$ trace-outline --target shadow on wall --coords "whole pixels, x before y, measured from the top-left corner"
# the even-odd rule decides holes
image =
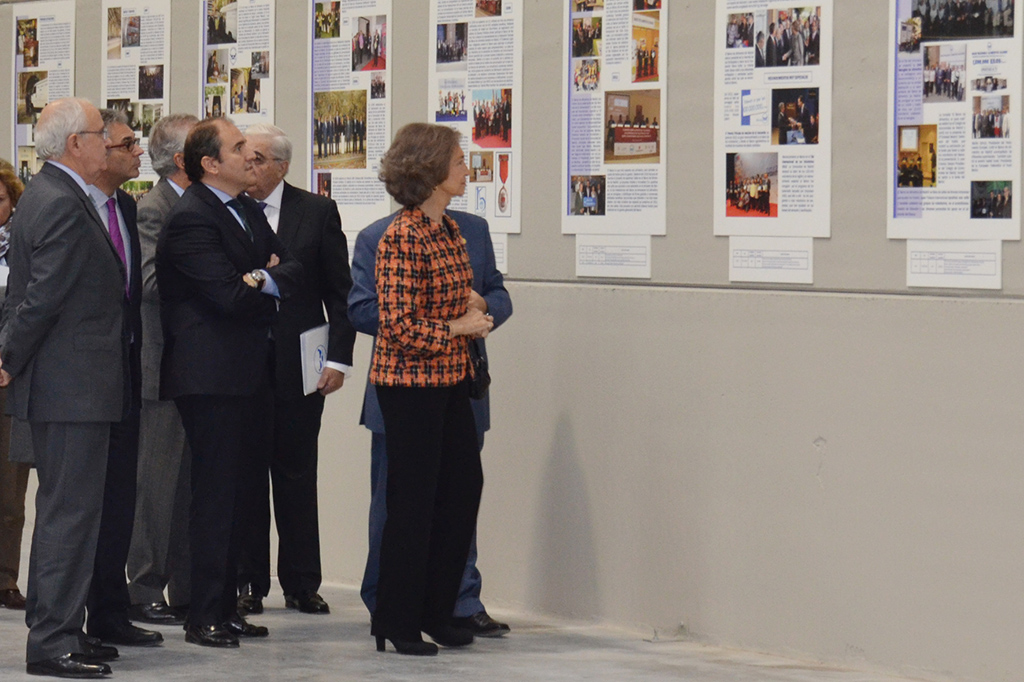
[[[601,613],[597,581],[596,554],[594,548],[594,532],[585,481],[573,430],[567,415],[562,415],[559,419],[543,477],[537,526],[535,536],[537,545],[531,570],[531,581],[534,606],[543,612],[574,618],[593,618]],[[586,605],[587,613],[580,613],[580,605]]]

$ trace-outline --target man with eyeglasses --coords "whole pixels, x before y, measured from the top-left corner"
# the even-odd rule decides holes
[[[140,348],[142,339],[140,307],[142,282],[136,202],[119,187],[126,181],[138,177],[143,151],[124,114],[110,109],[100,111],[107,133],[107,166],[89,188],[91,198],[126,274],[123,291],[124,325],[128,343],[128,374],[124,380],[130,401],[124,419],[111,425],[103,506],[93,577],[87,604],[88,614],[87,633],[107,644],[131,646],[157,646],[163,641],[162,634],[134,626],[127,617],[130,604],[125,572],[135,510],[141,392]]]
[[[239,554],[239,607],[250,613],[259,613],[270,588],[270,515],[268,474],[273,483],[274,510],[279,539],[278,576],[287,607],[314,614],[329,613],[329,606],[318,593],[322,578],[318,522],[317,491],[318,438],[326,396],[341,387],[351,366],[356,332],[347,318],[347,297],[352,284],[347,246],[336,204],[330,199],[293,187],[285,181],[293,146],[280,128],[259,123],[246,129],[245,135],[253,156],[255,181],[246,192],[260,204],[272,229],[303,266],[304,281],[288,300],[282,301],[272,329],[275,345],[272,413],[266,420],[271,447],[261,453],[265,458],[249,463],[242,472],[241,489],[247,522]],[[304,395],[301,365],[300,334],[325,323],[324,309],[329,320],[327,355],[315,392]]]
[[[87,638],[82,631],[101,522],[111,425],[122,421],[131,408],[128,361],[130,338],[126,315],[126,269],[89,194],[89,185],[98,182],[107,165],[105,127],[99,111],[86,100],[67,98],[53,101],[43,109],[35,132],[36,154],[46,162],[21,197],[8,256],[10,271],[0,342],[0,385],[9,383],[7,411],[30,425],[38,483],[27,598],[27,673],[40,675],[86,678],[108,675],[111,668],[101,661],[117,654]]]

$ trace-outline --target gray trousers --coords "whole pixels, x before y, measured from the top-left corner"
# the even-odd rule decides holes
[[[168,591],[167,602],[174,606],[186,606],[190,598],[190,567],[188,531],[191,455],[177,407],[173,401],[144,400],[142,401],[135,518],[127,564],[130,597],[133,604],[150,604],[164,601],[164,587]]]
[[[26,660],[31,663],[81,651],[80,638],[84,622],[86,602],[91,582],[101,518],[111,424],[107,422],[30,422],[39,487],[35,498],[36,518],[31,547],[27,594],[26,622],[29,627]]]

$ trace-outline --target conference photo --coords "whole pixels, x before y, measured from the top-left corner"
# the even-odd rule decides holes
[[[779,170],[779,153],[726,153],[726,175],[725,180],[726,196],[725,216],[732,218],[778,218]]]

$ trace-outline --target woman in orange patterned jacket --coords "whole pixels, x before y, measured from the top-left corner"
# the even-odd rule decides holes
[[[388,638],[400,654],[436,655],[437,645],[422,640],[421,631],[443,646],[462,646],[473,642],[472,632],[452,625],[453,610],[476,521],[483,478],[468,385],[472,372],[469,351],[470,339],[486,337],[494,323],[481,296],[472,290],[472,268],[457,223],[444,212],[451,198],[464,194],[469,173],[458,133],[444,126],[411,123],[400,130],[382,161],[380,177],[389,192],[402,206],[381,240],[377,251],[376,272],[380,318],[369,379],[376,387],[387,435],[387,513],[380,553],[380,576],[372,630],[380,651]]]

